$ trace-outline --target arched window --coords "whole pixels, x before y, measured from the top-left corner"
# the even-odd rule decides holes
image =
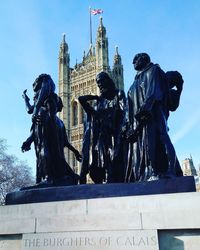
[[[73,126],[77,126],[78,124],[78,106],[76,101],[75,103],[74,101],[72,110],[73,114],[73,118],[72,123]]]
[[[82,106],[80,109],[80,124],[83,124],[84,120],[84,112]]]

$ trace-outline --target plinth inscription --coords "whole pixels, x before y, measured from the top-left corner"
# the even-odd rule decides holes
[[[75,232],[53,233],[25,234],[22,240],[22,250],[55,250],[57,249],[62,250],[66,249],[73,250],[85,250],[104,249],[113,250],[111,249],[119,250],[123,249],[130,250],[128,249],[141,250],[158,250],[158,241],[157,234],[156,230],[133,230],[129,231],[106,231],[84,232]]]

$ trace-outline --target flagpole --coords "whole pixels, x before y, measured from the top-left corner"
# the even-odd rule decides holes
[[[91,7],[89,7],[90,19],[90,45],[92,45],[92,24],[91,11]]]

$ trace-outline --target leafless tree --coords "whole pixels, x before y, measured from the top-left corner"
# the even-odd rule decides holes
[[[15,156],[11,155],[10,155],[6,152],[7,148],[6,142],[5,140],[0,138],[0,205],[3,205],[5,202],[5,198],[7,193],[10,192],[15,191],[24,186],[29,186],[33,184],[34,182],[33,176],[32,176],[30,167],[24,162],[20,161]]]

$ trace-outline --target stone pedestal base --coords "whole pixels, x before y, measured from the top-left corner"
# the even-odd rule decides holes
[[[200,193],[195,192],[187,193],[133,196],[106,198],[86,199],[69,201],[51,202],[17,205],[9,205],[0,207],[0,249],[3,250],[101,250],[161,250],[199,250],[200,242],[200,218],[199,214],[200,200]]]

